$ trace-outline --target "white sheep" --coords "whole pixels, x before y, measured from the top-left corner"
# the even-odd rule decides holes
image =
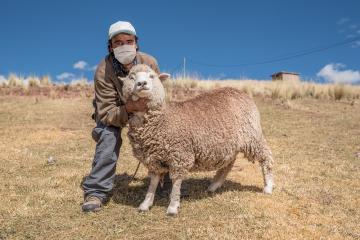
[[[216,175],[207,190],[214,192],[223,184],[236,159],[237,154],[241,153],[252,162],[259,161],[261,166],[264,180],[264,192],[271,195],[274,186],[272,171],[273,160],[271,151],[266,142],[261,129],[259,112],[254,102],[248,95],[234,88],[222,88],[207,92],[187,101],[165,104],[165,94],[163,86],[160,80],[168,76],[162,74],[158,75],[149,67],[145,65],[136,65],[131,70],[128,77],[122,79],[124,85],[123,89],[124,101],[130,97],[134,100],[141,98],[149,98],[148,111],[135,113],[133,117],[129,119],[129,130],[128,135],[136,158],[149,169],[150,183],[145,199],[139,207],[139,211],[148,211],[153,204],[155,192],[160,179],[165,173],[169,172],[173,183],[167,214],[176,215],[180,206],[180,189],[183,179],[192,171],[208,171],[217,170]]]

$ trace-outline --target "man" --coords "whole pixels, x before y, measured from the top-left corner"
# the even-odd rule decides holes
[[[92,137],[97,143],[91,171],[83,183],[84,195],[84,202],[81,209],[85,212],[92,212],[100,210],[103,204],[109,200],[109,195],[113,187],[117,160],[119,156],[119,151],[122,143],[121,134],[121,128],[125,126],[128,120],[129,113],[137,111],[142,111],[146,110],[146,102],[143,98],[136,102],[128,101],[125,104],[120,100],[122,84],[120,77],[124,77],[128,75],[130,69],[137,64],[148,64],[156,73],[160,73],[157,61],[151,56],[138,51],[138,39],[134,27],[128,22],[119,21],[111,25],[109,29],[108,40],[108,49],[109,53],[105,58],[98,66],[94,77],[95,93],[95,101],[94,105],[96,110],[95,118],[97,125],[92,132]]]

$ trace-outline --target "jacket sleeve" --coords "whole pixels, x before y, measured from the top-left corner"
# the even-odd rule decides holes
[[[152,59],[151,68],[158,74],[160,74],[160,70],[156,59],[152,57]]]
[[[157,74],[160,74],[160,71],[157,60],[152,56],[144,53],[142,52],[139,53],[140,59],[140,63],[142,63],[146,64],[152,68]]]
[[[95,94],[95,98],[97,109],[97,119],[101,121],[103,124],[108,125],[119,127],[125,126],[128,120],[128,115],[124,105],[119,106],[119,97],[115,87],[112,81],[111,77],[113,77],[106,67],[106,62],[102,61],[98,66],[95,75],[94,80]]]

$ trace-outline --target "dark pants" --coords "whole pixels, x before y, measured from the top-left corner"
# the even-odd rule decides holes
[[[116,169],[116,165],[119,155],[119,151],[122,143],[121,134],[121,129],[117,127],[103,125],[101,122],[98,122],[96,127],[93,129],[92,134],[93,139],[97,142],[96,148],[91,170],[89,175],[88,175],[83,183],[84,195],[85,197],[90,195],[98,197],[104,201],[106,201],[109,196],[109,194],[113,188],[113,184],[115,176]]]

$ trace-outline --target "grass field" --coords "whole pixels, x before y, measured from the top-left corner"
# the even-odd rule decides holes
[[[92,112],[91,97],[56,98],[27,96],[0,96],[0,190],[1,194],[0,217],[0,239],[360,239],[360,180],[360,102],[344,100],[339,101],[309,98],[279,101],[268,98],[254,97],[261,113],[263,130],[273,152],[276,164],[274,170],[276,187],[272,196],[262,194],[262,179],[259,167],[239,157],[225,184],[217,194],[211,195],[205,191],[210,179],[214,173],[193,173],[187,181],[191,196],[182,200],[179,217],[167,217],[165,213],[168,200],[157,198],[151,211],[145,214],[137,212],[137,207],[144,198],[148,182],[145,168],[141,167],[135,181],[128,185],[128,176],[134,172],[137,162],[132,155],[126,135],[126,129],[123,130],[123,144],[117,170],[116,185],[113,198],[103,210],[95,214],[85,214],[81,212],[82,197],[81,180],[89,172],[95,146],[90,133],[94,124],[90,117]]]

